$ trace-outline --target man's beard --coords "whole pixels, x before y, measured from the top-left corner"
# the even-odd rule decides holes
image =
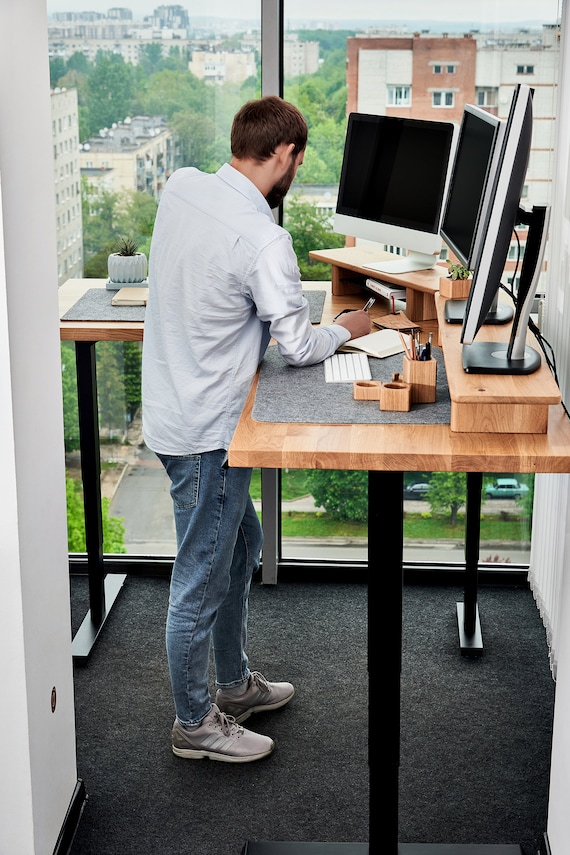
[[[289,190],[295,176],[295,163],[293,159],[287,172],[270,190],[266,197],[267,202],[272,209],[277,208],[282,202]]]

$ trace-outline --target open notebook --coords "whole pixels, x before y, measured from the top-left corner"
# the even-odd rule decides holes
[[[382,358],[396,354],[403,353],[405,349],[398,331],[393,329],[383,329],[349,341],[342,345],[338,350],[342,352],[363,352],[373,357]]]

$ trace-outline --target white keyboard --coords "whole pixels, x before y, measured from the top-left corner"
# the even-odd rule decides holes
[[[368,358],[365,353],[350,353],[340,352],[332,355],[324,360],[325,374],[325,382],[352,382],[356,380],[371,380],[371,375]]]

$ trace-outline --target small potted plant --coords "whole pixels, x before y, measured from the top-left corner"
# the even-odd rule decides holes
[[[441,277],[439,292],[441,296],[450,299],[467,299],[471,285],[472,279],[472,274],[470,270],[458,262],[447,260],[448,272],[447,277]]]
[[[147,270],[147,260],[146,255],[138,250],[136,241],[128,237],[120,237],[117,242],[117,249],[108,256],[108,272],[109,278],[107,284],[107,289],[116,290],[130,285],[139,286],[146,284]]]

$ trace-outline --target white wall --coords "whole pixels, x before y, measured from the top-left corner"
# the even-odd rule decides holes
[[[569,499],[570,475],[539,475],[536,479],[535,499],[536,511],[533,520],[533,541],[531,555],[531,581],[539,580],[538,601],[548,607],[547,624],[551,638],[556,678],[556,692],[547,833],[552,855],[566,855],[570,850],[570,813],[568,809],[568,795],[570,791],[570,503]],[[570,399],[570,117],[567,107],[570,90],[570,18],[567,3],[563,7],[555,152],[552,212],[548,257],[547,298],[543,332],[553,347],[556,356],[559,382],[563,398],[568,406]]]
[[[76,767],[65,495],[65,480],[59,339],[55,215],[45,0],[0,0],[0,210],[2,217],[0,248],[0,468],[1,476],[0,543],[0,683],[2,694],[0,722],[0,854],[7,855],[52,855],[77,782]],[[28,57],[22,57],[16,34],[26,32]],[[55,686],[57,702],[52,713],[52,691]]]

